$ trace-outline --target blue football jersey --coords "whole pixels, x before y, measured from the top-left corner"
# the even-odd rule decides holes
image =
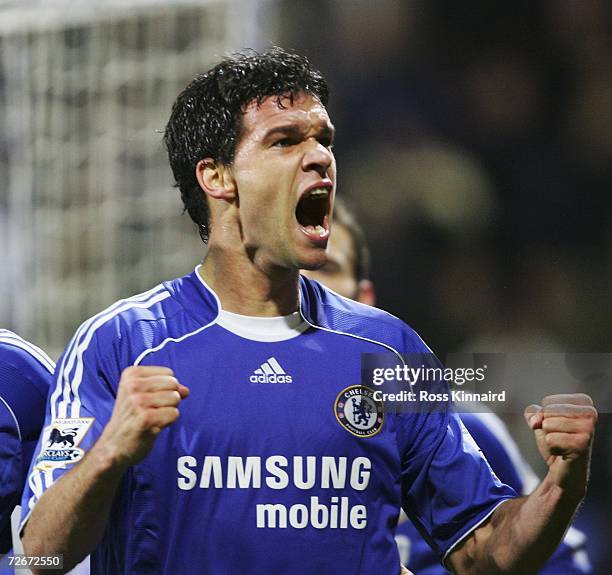
[[[493,412],[460,414],[465,426],[483,452],[497,476],[505,483],[513,487],[518,493],[527,494],[537,487],[539,480],[533,471],[522,457],[517,446],[502,421]],[[406,521],[397,526],[396,539],[402,562],[419,575],[451,575],[440,563],[440,558],[432,549],[410,521]],[[570,527],[562,542],[544,568],[540,571],[540,575],[583,575],[592,572],[588,555],[585,548],[586,538],[584,534],[574,527]]]
[[[15,506],[19,504],[31,459],[43,424],[45,413],[45,403],[54,368],[53,362],[42,350],[8,330],[0,329],[0,553],[6,553],[12,547],[10,517]]]
[[[102,542],[92,554],[92,573],[158,574],[191,573],[220,575],[247,570],[252,574],[399,573],[399,555],[393,538],[401,504],[442,554],[516,492],[497,480],[479,451],[464,438],[459,420],[449,409],[407,414],[385,413],[361,381],[361,354],[430,352],[420,338],[404,323],[385,312],[347,300],[302,277],[300,311],[286,318],[247,318],[223,311],[216,296],[196,272],[115,304],[82,325],[61,358],[49,398],[45,433],[32,464],[28,490],[23,499],[24,522],[44,490],[75,464],[98,438],[110,418],[122,369],[131,365],[169,366],[191,393],[180,405],[180,420],[161,432],[150,454],[123,476]]]

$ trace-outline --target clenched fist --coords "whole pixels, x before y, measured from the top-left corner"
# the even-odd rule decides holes
[[[530,405],[525,411],[524,415],[528,424],[534,431],[538,448],[549,468],[549,475],[553,482],[560,487],[581,497],[586,489],[591,448],[597,416],[597,412],[590,397],[584,394],[561,394],[544,397],[541,405]]]
[[[171,369],[166,367],[146,366],[133,366],[123,370],[118,388],[117,397],[111,418],[98,441],[97,449],[104,449],[114,465],[126,468],[140,461],[149,453],[159,432],[176,421],[179,416],[179,403],[189,394],[189,389],[178,382]]]

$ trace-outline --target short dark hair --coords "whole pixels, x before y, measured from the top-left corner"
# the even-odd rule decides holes
[[[334,203],[333,222],[339,224],[346,228],[349,233],[351,240],[354,254],[353,259],[353,273],[355,278],[358,282],[369,277],[370,255],[368,246],[363,229],[356,218],[354,211],[350,203],[337,196]]]
[[[196,180],[196,166],[201,159],[209,157],[222,164],[230,165],[234,159],[236,148],[242,134],[242,117],[251,101],[260,104],[266,97],[278,96],[278,105],[282,106],[281,98],[287,96],[292,103],[294,96],[303,92],[313,95],[325,106],[328,100],[329,92],[328,86],[321,73],[314,69],[305,57],[278,47],[273,47],[262,53],[250,50],[231,54],[206,73],[198,76],[183,90],[174,103],[170,117],[165,129],[164,142],[167,149],[170,163],[185,209],[198,227],[201,238],[206,244],[209,231],[207,202]]]

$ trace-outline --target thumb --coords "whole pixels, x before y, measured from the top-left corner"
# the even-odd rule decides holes
[[[179,383],[178,391],[181,397],[181,399],[183,399],[188,396],[190,392],[189,388]]]
[[[542,407],[538,405],[532,404],[527,407],[524,412],[524,416],[525,420],[528,425],[532,430],[541,429],[542,424],[543,420],[543,416]]]

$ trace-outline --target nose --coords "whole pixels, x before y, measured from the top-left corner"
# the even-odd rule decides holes
[[[307,149],[303,156],[302,167],[304,171],[316,171],[321,177],[325,177],[327,173],[334,161],[334,156],[332,150],[313,138],[307,142],[309,143]]]

